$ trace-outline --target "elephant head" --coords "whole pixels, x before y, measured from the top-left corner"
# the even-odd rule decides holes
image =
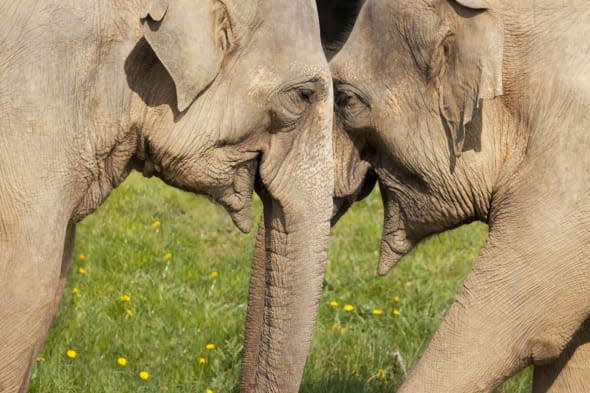
[[[364,198],[378,182],[384,206],[384,224],[378,273],[384,275],[422,238],[476,219],[485,220],[488,216],[494,178],[494,142],[481,136],[482,106],[502,93],[503,24],[485,0],[434,0],[404,1],[368,0],[363,6],[348,40],[342,49],[330,63],[335,86],[335,109],[334,146],[336,171],[335,188],[336,202],[334,222],[356,200]]]
[[[157,175],[169,184],[194,192],[205,193],[225,207],[238,227],[245,232],[250,228],[250,206],[252,193],[255,189],[264,203],[264,219],[260,226],[256,255],[263,275],[252,282],[242,380],[243,391],[296,391],[301,377],[312,328],[309,316],[318,306],[326,254],[333,189],[333,171],[331,146],[332,86],[327,62],[322,51],[316,6],[313,0],[298,1],[282,0],[241,2],[233,0],[150,0],[142,18],[142,30],[157,59],[153,68],[164,67],[174,83],[163,84],[148,77],[144,84],[155,83],[145,99],[154,115],[143,136],[143,145],[137,158],[137,166],[146,173]],[[171,97],[158,106],[163,96]]]

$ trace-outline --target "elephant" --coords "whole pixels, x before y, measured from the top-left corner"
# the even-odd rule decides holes
[[[514,2],[502,0],[366,0],[346,43],[330,61],[335,97],[333,141],[335,175],[334,223],[355,202],[365,197],[378,183],[385,212],[377,273],[385,276],[422,238],[477,220],[489,224],[489,236],[471,271],[416,366],[398,392],[480,393],[491,392],[513,374],[530,365],[534,366],[533,392],[590,392],[590,232],[590,155],[590,42],[581,38],[590,35],[590,15],[587,2],[534,0]]]
[[[132,170],[159,177],[170,186],[206,195],[224,207],[240,230],[250,231],[252,192],[260,194],[264,207],[253,271],[263,273],[252,278],[249,303],[261,306],[248,313],[241,390],[245,392],[283,391],[282,384],[300,377],[312,327],[300,316],[317,308],[329,233],[333,190],[332,133],[333,95],[328,63],[322,50],[316,4],[311,0],[255,0],[244,2],[233,0],[86,0],[75,3],[0,0],[0,13],[5,21],[0,28],[0,303],[0,392],[26,392],[31,369],[63,294],[72,255],[76,223],[97,209]],[[282,301],[287,293],[298,297],[297,303]]]

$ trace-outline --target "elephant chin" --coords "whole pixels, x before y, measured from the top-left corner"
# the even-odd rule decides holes
[[[406,232],[401,210],[398,203],[393,194],[380,184],[381,192],[384,210],[384,220],[383,231],[381,241],[379,262],[377,271],[379,275],[384,276],[396,265],[399,260],[411,250],[414,244],[408,237]]]
[[[360,181],[351,182],[348,184],[349,192],[344,194],[343,196],[339,196],[340,192],[336,191],[333,200],[333,206],[331,222],[331,226],[335,226],[338,221],[347,211],[351,207],[354,202],[361,200],[367,197],[374,188],[377,181],[377,175],[368,167],[363,172]]]
[[[237,168],[234,178],[233,187],[229,189],[220,197],[216,198],[219,203],[226,209],[237,228],[244,233],[249,233],[251,229],[251,209],[254,186],[258,164],[256,158],[244,163]]]

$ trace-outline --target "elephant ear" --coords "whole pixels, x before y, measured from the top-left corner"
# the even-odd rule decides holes
[[[461,155],[465,138],[465,126],[471,121],[479,107],[481,99],[492,99],[503,94],[502,71],[504,36],[503,22],[493,11],[485,0],[449,0],[459,19],[441,41],[438,49],[438,55],[433,56],[434,61],[444,62],[444,64],[435,65],[431,68],[440,71],[438,82],[440,101],[440,111],[451,137],[452,149],[457,158]]]
[[[141,17],[141,28],[146,39],[173,79],[176,89],[178,110],[182,112],[211,84],[219,72],[225,53],[229,48],[229,37],[231,37],[231,28],[225,7],[218,0],[149,0],[146,9]]]

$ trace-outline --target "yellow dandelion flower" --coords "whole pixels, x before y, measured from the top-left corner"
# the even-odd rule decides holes
[[[154,220],[156,221],[153,221],[151,225],[152,229],[157,229],[161,226],[161,222],[158,220]]]
[[[214,272],[211,272],[209,276],[210,276],[210,279],[214,279],[218,277],[218,272],[216,271],[212,271]]]
[[[36,361],[40,363],[45,361],[45,358],[42,356],[37,356]]]
[[[172,257],[172,253],[170,252],[168,252],[163,255],[163,260],[165,261],[169,261]]]
[[[128,317],[132,317],[134,313],[132,309],[128,308],[126,309],[126,313]]]
[[[386,371],[383,369],[379,369],[378,372],[378,376],[380,379],[384,379],[386,375]]]
[[[75,359],[77,355],[77,353],[76,351],[72,349],[68,349],[66,352],[66,356],[71,359]]]
[[[332,330],[338,330],[340,327],[339,323],[335,322],[332,326]]]
[[[87,271],[86,268],[82,267],[81,266],[78,270],[79,273],[82,274],[86,274]]]
[[[75,288],[72,288],[71,293],[72,291],[72,295],[77,295],[79,293],[79,289],[77,287],[73,287]]]
[[[337,308],[339,306],[339,302],[337,300],[333,300],[330,302],[330,306],[334,308]]]
[[[147,381],[148,380],[150,376],[149,372],[144,370],[145,371],[140,371],[138,375],[139,375],[139,378],[145,381]]]
[[[130,295],[126,294],[124,294],[120,296],[120,301],[123,302],[130,302],[131,300],[131,299]]]
[[[374,309],[373,311],[372,309],[372,314],[378,316],[383,314],[383,310],[381,309]]]
[[[399,309],[394,309],[392,315],[393,313],[393,316],[397,317],[401,316],[401,310]]]
[[[208,390],[207,388],[206,393],[214,393],[213,390],[209,389]]]
[[[86,256],[84,254],[80,254],[79,256],[79,260],[81,261],[85,261],[86,260]]]
[[[128,363],[127,359],[123,357],[118,357],[117,362],[118,365],[122,367],[125,367]]]
[[[199,365],[205,365],[207,363],[206,358],[202,357],[199,357],[197,361]]]
[[[344,311],[348,312],[352,312],[354,310],[354,306],[350,304],[346,304],[346,306],[345,304],[343,308],[344,310]]]
[[[341,328],[340,331],[341,336],[344,336],[346,334],[347,330],[347,328]]]
[[[206,349],[208,350],[212,350],[216,349],[216,348],[215,344],[211,343],[209,343],[206,345]]]
[[[395,303],[399,303],[401,301],[401,297],[398,295],[396,295],[392,297],[393,302]]]
[[[413,287],[413,283],[410,281],[409,281],[404,284],[405,288],[409,290],[410,289]]]

